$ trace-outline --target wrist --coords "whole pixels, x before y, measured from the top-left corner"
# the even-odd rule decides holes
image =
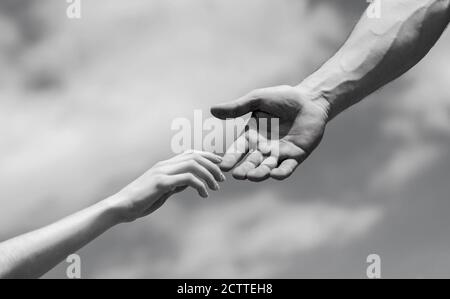
[[[327,98],[324,93],[320,90],[302,82],[302,83],[295,87],[299,92],[304,100],[312,102],[320,108],[324,112],[324,116],[326,121],[327,122],[332,119],[332,115],[333,111],[331,103]]]
[[[104,209],[106,214],[108,214],[112,221],[113,225],[115,225],[127,222],[127,214],[128,210],[125,203],[127,202],[127,195],[121,192],[119,192],[105,199],[99,203]]]

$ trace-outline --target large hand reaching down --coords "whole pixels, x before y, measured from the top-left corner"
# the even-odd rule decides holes
[[[272,127],[267,131],[274,132],[278,130],[277,134],[267,136],[264,131],[250,127],[246,129],[225,154],[221,167],[224,171],[229,171],[242,161],[233,171],[233,176],[238,179],[248,179],[252,181],[262,181],[270,177],[280,180],[288,178],[295,170],[299,164],[303,162],[321,141],[328,118],[328,102],[320,97],[315,97],[298,88],[287,86],[274,87],[256,90],[237,100],[216,106],[211,109],[212,114],[221,119],[238,118],[252,111],[252,120],[258,123],[261,118],[268,118],[267,123],[271,125],[271,119],[279,118],[278,127]],[[236,151],[237,146],[244,150]]]

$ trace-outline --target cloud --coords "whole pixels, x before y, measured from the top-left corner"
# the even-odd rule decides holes
[[[84,18],[80,22],[65,20],[63,5],[47,0],[46,5],[33,7],[28,13],[36,15],[31,20],[42,14],[55,29],[40,35],[21,52],[16,64],[9,65],[5,71],[17,79],[1,92],[0,117],[1,126],[0,179],[9,184],[0,190],[3,209],[10,212],[0,221],[7,227],[15,227],[14,219],[23,218],[41,204],[53,202],[55,216],[83,206],[97,198],[108,194],[107,189],[112,181],[124,184],[158,159],[167,158],[171,137],[170,122],[175,117],[191,117],[194,109],[200,108],[208,111],[212,103],[239,96],[241,91],[246,92],[289,68],[293,57],[300,57],[304,60],[322,48],[314,33],[321,37],[338,32],[339,26],[333,26],[333,31],[329,32],[314,25],[316,18],[309,17],[311,22],[300,19],[304,14],[305,6],[287,1],[283,5],[267,2],[263,5],[256,1],[239,4],[241,10],[235,11],[236,2],[198,1],[195,7],[181,3],[167,5],[165,1],[144,2],[135,0],[127,3],[125,10],[122,1],[99,1],[83,3]],[[8,26],[2,27],[10,33],[20,26],[10,19],[3,19]],[[331,10],[324,9],[316,11],[322,17],[337,18]],[[43,212],[41,221],[53,219],[49,213]],[[307,47],[297,41],[304,39],[312,40]],[[261,9],[253,12],[255,5]],[[246,17],[252,11],[252,19]],[[14,203],[7,198],[16,198]],[[19,31],[12,36],[23,34]]]
[[[450,134],[450,102],[448,84],[450,76],[450,61],[448,57],[448,49],[450,45],[448,40],[443,39],[430,53],[424,60],[397,82],[398,88],[402,88],[402,92],[392,96],[395,86],[390,87],[380,93],[380,97],[385,99],[383,107],[386,117],[380,124],[381,132],[386,139],[395,141],[395,146],[388,157],[381,164],[379,168],[375,170],[370,184],[373,190],[397,191],[428,170],[433,168],[439,160],[449,152],[448,145]]]
[[[381,167],[377,170],[375,170],[370,186],[374,190],[388,190],[395,191],[402,188],[420,175],[425,173],[428,169],[432,169],[435,164],[445,153],[444,149],[438,146],[422,144],[410,144],[397,150],[387,159],[383,163]]]
[[[0,216],[1,236],[7,236],[48,223],[112,193],[159,160],[170,156],[171,120],[176,117],[192,117],[194,109],[203,109],[205,118],[212,103],[233,99],[255,88],[280,84],[295,84],[315,69],[338,48],[351,28],[363,1],[347,1],[343,4],[324,0],[312,10],[302,1],[196,1],[188,4],[182,1],[101,0],[83,2],[83,18],[80,22],[65,20],[64,2],[53,0],[51,5],[34,7],[26,13],[43,14],[48,22],[33,38],[33,43],[21,43],[27,22],[19,25],[10,18],[1,18],[0,48],[7,49],[22,47],[14,61],[1,53],[0,126]],[[448,39],[441,42],[420,65],[406,76],[370,99],[370,104],[361,104],[332,123],[323,144],[287,183],[268,183],[266,189],[229,180],[229,188],[218,203],[171,202],[147,220],[112,230],[83,251],[86,277],[243,276],[274,276],[288,271],[293,261],[306,260],[314,253],[337,246],[350,257],[339,265],[339,272],[344,274],[358,249],[351,245],[363,239],[371,243],[370,232],[381,226],[386,231],[397,232],[381,219],[400,217],[402,227],[411,227],[411,220],[391,207],[392,200],[380,201],[386,192],[399,191],[396,187],[408,188],[425,170],[430,170],[448,150],[445,143],[449,135],[448,80],[449,76]],[[429,206],[436,203],[435,195],[446,190],[434,190],[435,175],[424,177]],[[398,245],[392,250],[407,255],[413,241],[401,245],[395,232],[382,243]],[[400,192],[397,197],[405,204],[415,199]],[[320,273],[328,269],[319,263],[308,268]],[[308,275],[305,269],[296,269],[295,275]],[[345,194],[356,199],[349,206]],[[305,198],[296,198],[300,189]]]
[[[285,266],[294,255],[300,255],[334,243],[339,243],[343,244],[368,232],[381,217],[381,211],[376,207],[344,208],[317,200],[310,204],[292,201],[278,201],[276,194],[258,194],[253,198],[224,208],[220,211],[221,219],[217,219],[218,214],[205,211],[199,213],[185,235],[183,250],[178,267],[180,274],[185,275],[192,273],[213,273],[217,275],[238,276],[267,276]]]
[[[334,204],[329,200],[317,200],[306,202],[299,200],[277,199],[277,194],[270,192],[259,193],[236,201],[231,199],[212,205],[200,205],[188,212],[173,203],[157,216],[160,220],[152,225],[162,235],[170,237],[175,242],[171,245],[178,253],[165,257],[155,258],[140,250],[131,255],[126,265],[119,266],[113,264],[97,274],[101,277],[117,277],[122,275],[121,266],[125,270],[133,268],[135,272],[132,277],[154,277],[162,274],[171,277],[235,277],[268,277],[286,268],[295,257],[300,257],[331,245],[340,247],[368,234],[383,217],[382,209],[376,206],[362,205],[353,207]],[[145,259],[149,263],[142,263]]]

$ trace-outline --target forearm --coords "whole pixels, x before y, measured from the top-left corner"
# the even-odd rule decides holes
[[[46,273],[69,255],[75,252],[110,228],[120,223],[131,222],[139,218],[148,216],[163,205],[169,197],[184,190],[188,187],[195,189],[203,197],[208,197],[207,188],[218,191],[218,182],[226,180],[218,165],[223,159],[212,153],[197,151],[187,151],[168,160],[159,162],[137,179],[116,194],[84,210],[46,227],[0,243],[0,278],[36,278]]]
[[[113,226],[120,222],[119,214],[117,210],[111,203],[111,198],[98,203],[88,208],[41,229],[25,234],[4,242],[0,244],[0,278],[38,278],[50,270],[69,255],[75,252]]]
[[[430,50],[444,31],[450,20],[450,0],[381,0],[382,14],[380,19],[371,19],[365,14],[341,49],[326,63],[316,72],[302,82],[299,87],[310,92],[313,97],[326,99],[331,119],[342,111],[353,105],[382,86],[395,79],[407,71],[420,61]]]

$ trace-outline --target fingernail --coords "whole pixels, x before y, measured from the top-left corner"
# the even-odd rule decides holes
[[[226,181],[226,179],[225,175],[221,174],[220,173],[222,182],[225,181]]]

